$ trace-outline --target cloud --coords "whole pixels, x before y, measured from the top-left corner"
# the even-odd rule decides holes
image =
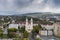
[[[15,13],[15,12],[19,12],[19,13],[29,13],[29,12],[55,12],[55,13],[60,13],[60,7],[59,7],[60,5],[59,4],[60,4],[59,2],[60,2],[59,0],[0,0],[0,11],[7,11],[7,12],[10,11],[10,12],[13,11],[14,12]],[[14,11],[16,11],[14,12]],[[4,14],[4,13],[3,13]],[[6,13],[5,13],[6,14]],[[12,13],[11,14],[12,14]]]
[[[49,12],[56,13],[60,13],[60,8],[58,8],[54,5],[57,3],[54,3],[54,0],[34,0],[31,5],[30,5],[26,7],[22,8],[21,12],[23,13],[24,11],[24,13],[33,12]]]
[[[31,12],[52,12],[53,8],[52,7],[53,3],[52,5],[52,0],[34,0],[31,5],[30,5],[26,7],[22,8],[21,12],[23,13],[24,11],[25,13],[28,12],[26,13]]]

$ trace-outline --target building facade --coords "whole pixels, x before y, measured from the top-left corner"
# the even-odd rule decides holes
[[[33,29],[33,20],[32,17],[30,23],[29,24],[27,17],[26,19],[26,22],[25,29],[27,32],[31,32]]]
[[[60,38],[60,22],[58,22],[54,24],[54,34],[55,36],[59,36]]]

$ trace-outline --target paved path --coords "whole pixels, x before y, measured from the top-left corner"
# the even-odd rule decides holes
[[[8,32],[7,33],[7,29],[6,27],[3,33],[3,34],[7,34]]]
[[[0,39],[1,40],[14,40],[12,39]]]
[[[52,36],[41,36],[42,40],[60,40],[60,38],[59,38]]]

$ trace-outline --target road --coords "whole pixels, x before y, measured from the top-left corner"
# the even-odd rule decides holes
[[[41,39],[44,40],[60,40],[60,38],[59,38],[52,36],[41,36]]]

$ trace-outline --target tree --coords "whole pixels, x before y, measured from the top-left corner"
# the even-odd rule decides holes
[[[39,27],[41,26],[34,26],[32,31],[35,33],[38,33],[41,28]]]
[[[2,39],[3,35],[3,31],[1,27],[0,29],[0,36]]]
[[[24,31],[23,36],[25,38],[27,38],[29,34],[27,31]]]
[[[25,31],[25,27],[21,27],[21,29],[19,26],[19,32],[23,33]]]
[[[11,38],[16,37],[16,33],[14,32],[9,32],[8,34],[9,38]]]
[[[8,36],[11,38],[16,37],[16,35],[17,29],[15,28],[9,28],[8,31]]]
[[[40,38],[36,38],[36,40],[42,40]]]
[[[29,40],[29,38],[22,38],[19,40]]]
[[[9,27],[8,32],[17,32],[17,29],[15,28],[10,28]]]

